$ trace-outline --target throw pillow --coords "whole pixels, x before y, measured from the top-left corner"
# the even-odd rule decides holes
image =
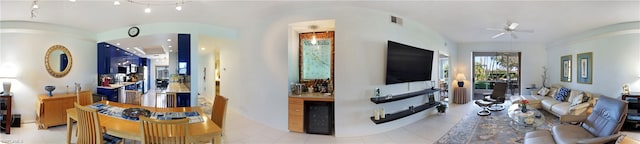
[[[549,92],[550,90],[548,88],[544,87],[542,88],[538,91],[538,95],[542,96],[546,96]]]
[[[570,100],[569,99],[570,105],[570,107],[572,107],[580,104],[583,103],[583,99],[584,95],[585,94],[581,93],[576,96],[572,96]]]
[[[588,92],[583,92],[583,98],[582,99],[583,103],[588,102],[589,102],[590,98],[591,98],[590,94],[586,93]]]
[[[583,93],[582,91],[578,90],[574,90],[576,89],[572,90],[571,90],[568,97],[567,101],[570,102],[574,101],[574,100],[578,95]],[[581,101],[583,100],[581,99],[580,99]]]
[[[564,88],[561,88],[559,89],[557,94],[555,95],[554,99],[561,102],[566,101],[568,94],[569,96],[570,91],[569,89],[562,87]]]
[[[550,91],[547,96],[551,97],[555,97],[555,96],[557,93],[558,89],[553,87],[549,89],[551,90]]]

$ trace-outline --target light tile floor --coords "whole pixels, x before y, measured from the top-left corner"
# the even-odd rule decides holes
[[[297,133],[280,130],[269,127],[245,117],[235,111],[229,110],[227,116],[227,127],[222,142],[228,144],[326,144],[414,144],[434,143],[467,114],[480,109],[472,102],[465,104],[451,104],[445,115],[434,114],[416,122],[400,128],[383,133],[365,136],[355,137],[338,137],[322,135],[317,135]],[[39,144],[62,143],[66,142],[66,125],[58,126],[43,130],[38,130],[34,123],[28,123],[19,128],[12,128],[12,134],[8,135],[4,133],[0,134],[0,143],[16,143]],[[155,102],[155,93],[149,98],[145,97],[144,105],[153,105]],[[640,139],[640,133],[625,133],[637,139]],[[157,101],[162,101],[164,97],[160,96]],[[72,142],[76,141],[75,136],[72,136]]]

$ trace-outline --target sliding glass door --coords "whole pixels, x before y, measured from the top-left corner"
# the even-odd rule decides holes
[[[490,95],[492,92],[494,83],[499,82],[504,82],[508,84],[507,89],[507,95],[519,95],[520,77],[520,62],[521,52],[473,52],[473,82],[474,86],[473,95],[473,99],[482,99],[486,95]]]

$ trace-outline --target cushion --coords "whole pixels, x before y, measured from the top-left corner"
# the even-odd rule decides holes
[[[541,100],[541,102],[543,109],[547,110],[551,110],[552,106],[555,105],[559,103],[562,103],[554,99],[550,98],[547,99],[545,99]]]
[[[581,92],[583,91],[577,90],[573,89],[575,90],[570,90],[569,95],[567,98],[568,98],[567,101],[568,102],[572,102],[570,101],[574,99],[574,97],[575,97],[584,92]]]
[[[537,94],[541,96],[545,96],[549,93],[550,89],[549,89],[545,87],[544,87],[540,89]]]
[[[568,115],[570,110],[570,103],[565,102],[561,102],[561,103],[556,104],[551,107],[551,111],[559,115]]]
[[[594,138],[595,136],[590,133],[583,128],[579,126],[575,125],[557,125],[552,128],[552,132],[553,136],[557,143],[566,144],[573,144],[577,143],[577,141],[590,138]]]
[[[553,87],[551,88],[550,89],[550,90],[547,96],[552,97],[553,97],[557,94],[558,88]]]
[[[524,141],[524,144],[555,144],[555,140],[554,142],[553,137],[550,132],[551,131],[545,130],[537,130],[539,131],[535,131],[526,133]]]
[[[565,89],[564,87],[559,89],[557,94],[554,97],[555,100],[562,102],[566,101],[568,96],[569,96],[570,90],[566,88]]]
[[[583,98],[584,94],[582,93],[581,93],[576,96],[571,96],[568,102],[570,102],[570,106],[572,107],[580,104],[583,103]]]

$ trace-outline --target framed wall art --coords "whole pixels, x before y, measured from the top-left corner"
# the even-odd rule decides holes
[[[588,53],[583,53],[577,54],[576,61],[577,59],[577,82],[580,83],[588,84],[592,84],[593,70],[593,56],[592,52],[586,52]]]
[[[572,55],[561,56],[561,64],[560,62],[561,70],[561,81],[564,82],[571,82],[571,78],[572,70],[571,72],[572,64]]]

